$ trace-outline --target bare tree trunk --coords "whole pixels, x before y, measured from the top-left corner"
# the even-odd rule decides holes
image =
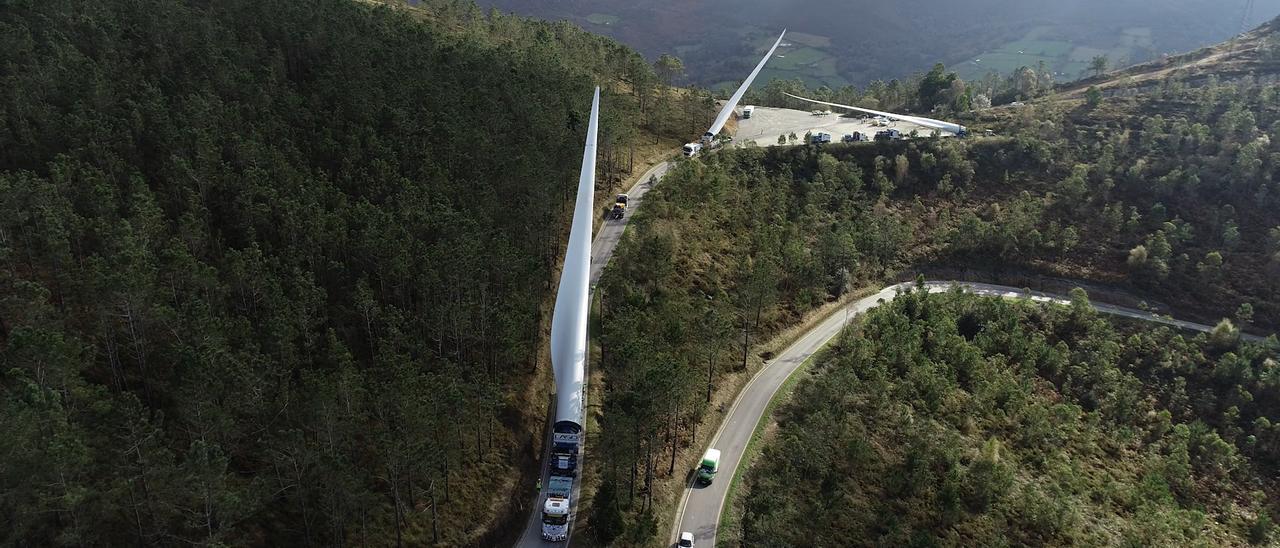
[[[678,413],[678,406],[673,401],[673,409],[670,415],[669,424],[669,434],[671,441],[671,454],[668,475],[673,475],[675,466],[678,441],[678,426],[676,418]]]
[[[450,502],[449,462],[448,453],[446,449],[443,454],[442,467],[442,474],[444,481],[444,498],[445,502]]]
[[[398,474],[394,473],[388,474],[391,485],[391,494],[393,501],[396,538],[396,543],[397,547],[403,547],[403,535],[404,521],[402,513],[401,497],[400,496]]]
[[[710,403],[712,399],[715,352],[711,352],[708,358],[708,377],[706,391],[706,402]]]
[[[643,510],[648,512],[652,507],[652,497],[654,473],[655,464],[654,462],[652,442],[646,444],[645,488]]]
[[[367,546],[367,508],[361,507],[361,547]]]
[[[432,515],[432,523],[433,543],[439,543],[438,518],[437,507],[434,488],[435,486],[435,481],[433,480],[430,485],[429,491],[430,493],[430,499]]]
[[[633,460],[632,463],[629,476],[628,499],[630,504],[634,504],[634,492],[637,473],[636,468],[636,461]]]
[[[145,534],[139,509],[140,505],[135,496],[133,482],[129,481],[129,491],[130,503],[139,541],[139,545],[146,545]]]
[[[414,480],[414,475],[411,468],[406,474],[408,497],[408,508],[413,509],[417,508]]]
[[[140,324],[136,317],[132,302],[126,298],[123,304],[123,311],[122,316],[128,328],[139,369],[142,377],[144,396],[150,406],[154,403],[151,394],[151,390],[147,368],[146,357],[147,351],[145,337]]]

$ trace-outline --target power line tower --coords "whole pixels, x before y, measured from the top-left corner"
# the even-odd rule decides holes
[[[1228,56],[1235,52],[1236,43],[1239,38],[1247,29],[1248,21],[1252,13],[1254,6],[1254,0],[1246,0],[1238,30],[1236,34],[1231,39],[1228,51]]]

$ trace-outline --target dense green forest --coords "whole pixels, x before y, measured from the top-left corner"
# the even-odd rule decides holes
[[[1280,367],[1274,338],[1265,347],[1207,333],[1189,337],[1171,328],[1115,325],[1092,310],[1083,291],[1074,293],[1071,307],[918,290],[906,293],[852,325],[821,355],[778,414],[779,428],[747,475],[742,537],[755,546],[968,546],[1015,545],[1166,546],[1269,544],[1280,507],[1280,425],[1273,423],[1280,400]]]
[[[1045,100],[1017,109],[993,109],[971,117],[972,128],[994,128],[996,137],[962,139],[922,137],[904,142],[737,149],[681,162],[650,195],[601,283],[603,363],[606,373],[603,450],[610,465],[603,477],[623,519],[603,537],[645,538],[653,487],[679,481],[676,454],[714,412],[707,404],[726,376],[749,370],[759,359],[750,348],[800,321],[803,315],[856,289],[914,277],[916,272],[961,273],[991,281],[1087,284],[1109,288],[1133,304],[1212,324],[1227,318],[1234,326],[1266,335],[1280,327],[1280,164],[1280,86],[1248,80],[1191,85],[1175,80],[1143,95],[1096,100]]]
[[[663,92],[651,67],[636,52],[572,26],[484,14],[470,2],[423,2],[418,10],[347,1],[153,0],[110,2],[0,0],[0,415],[6,450],[0,453],[0,538],[5,545],[242,545],[491,543],[507,532],[531,478],[546,401],[536,390],[550,375],[539,364],[541,328],[563,244],[593,85],[605,87],[600,140],[603,190],[627,173],[637,143],[684,138],[709,117],[707,98]]]

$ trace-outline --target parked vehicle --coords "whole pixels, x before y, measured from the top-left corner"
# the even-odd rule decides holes
[[[816,133],[811,136],[811,144],[822,144],[831,142],[831,135],[828,133]]]
[[[748,119],[752,117],[755,107],[751,105],[743,107],[742,116],[743,119]]]
[[[901,132],[895,129],[879,130],[875,135],[874,140],[878,142],[881,141],[889,141],[900,140],[903,138]]]
[[[683,148],[683,152],[684,156],[688,157],[692,157],[699,153],[703,147],[702,143],[698,143],[689,143],[685,144]]]

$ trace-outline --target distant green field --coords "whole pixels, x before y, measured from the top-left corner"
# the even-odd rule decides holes
[[[1057,58],[1036,55],[995,52],[989,52],[981,55],[974,59],[953,68],[960,74],[962,78],[973,79],[993,70],[1003,74],[1008,74],[1023,66],[1036,67],[1041,60],[1051,64],[1056,63]]]
[[[774,57],[768,64],[776,69],[785,70],[805,70],[813,66],[824,59],[831,59],[830,55],[817,49],[805,47],[805,48],[781,50],[775,53]]]
[[[962,78],[969,79],[978,78],[993,70],[1008,75],[1022,66],[1035,67],[1042,61],[1055,73],[1055,80],[1060,82],[1073,80],[1087,75],[1092,59],[1099,55],[1107,55],[1112,68],[1149,56],[1153,42],[1152,29],[1145,27],[1134,27],[1123,29],[1118,37],[1117,44],[1110,49],[1075,44],[1069,41],[1048,39],[1055,35],[1054,28],[1045,26],[1032,29],[1020,40],[1009,42],[995,49],[975,56],[971,59],[953,67]]]
[[[1152,29],[1145,27],[1133,27],[1122,30],[1122,43],[1126,45],[1145,46],[1150,46],[1153,41],[1153,34]]]
[[[621,21],[620,17],[615,15],[595,13],[593,13],[585,17],[590,23],[598,25],[614,25]]]
[[[685,57],[694,52],[703,49],[704,45],[700,43],[698,44],[680,45],[675,47],[675,52],[678,57]]]
[[[1080,46],[1074,49],[1070,56],[1070,61],[1077,61],[1087,63],[1097,56],[1108,54],[1108,50],[1091,47]]]
[[[1026,39],[1007,43],[996,51],[998,52],[1013,55],[1026,55],[1053,58],[1060,57],[1069,53],[1074,46],[1070,42],[1062,41],[1036,40],[1024,40]]]
[[[829,37],[804,33],[798,32],[789,32],[786,36],[786,41],[816,48],[826,48],[831,47],[831,40]]]
[[[808,87],[815,88],[825,85],[832,88],[838,88],[850,83],[846,78],[836,73],[834,68],[835,58],[830,58],[819,63],[817,67],[803,70],[781,70],[771,64],[764,69],[756,80],[753,87],[758,89],[773,79],[784,79],[789,80],[798,78],[805,82]]]

